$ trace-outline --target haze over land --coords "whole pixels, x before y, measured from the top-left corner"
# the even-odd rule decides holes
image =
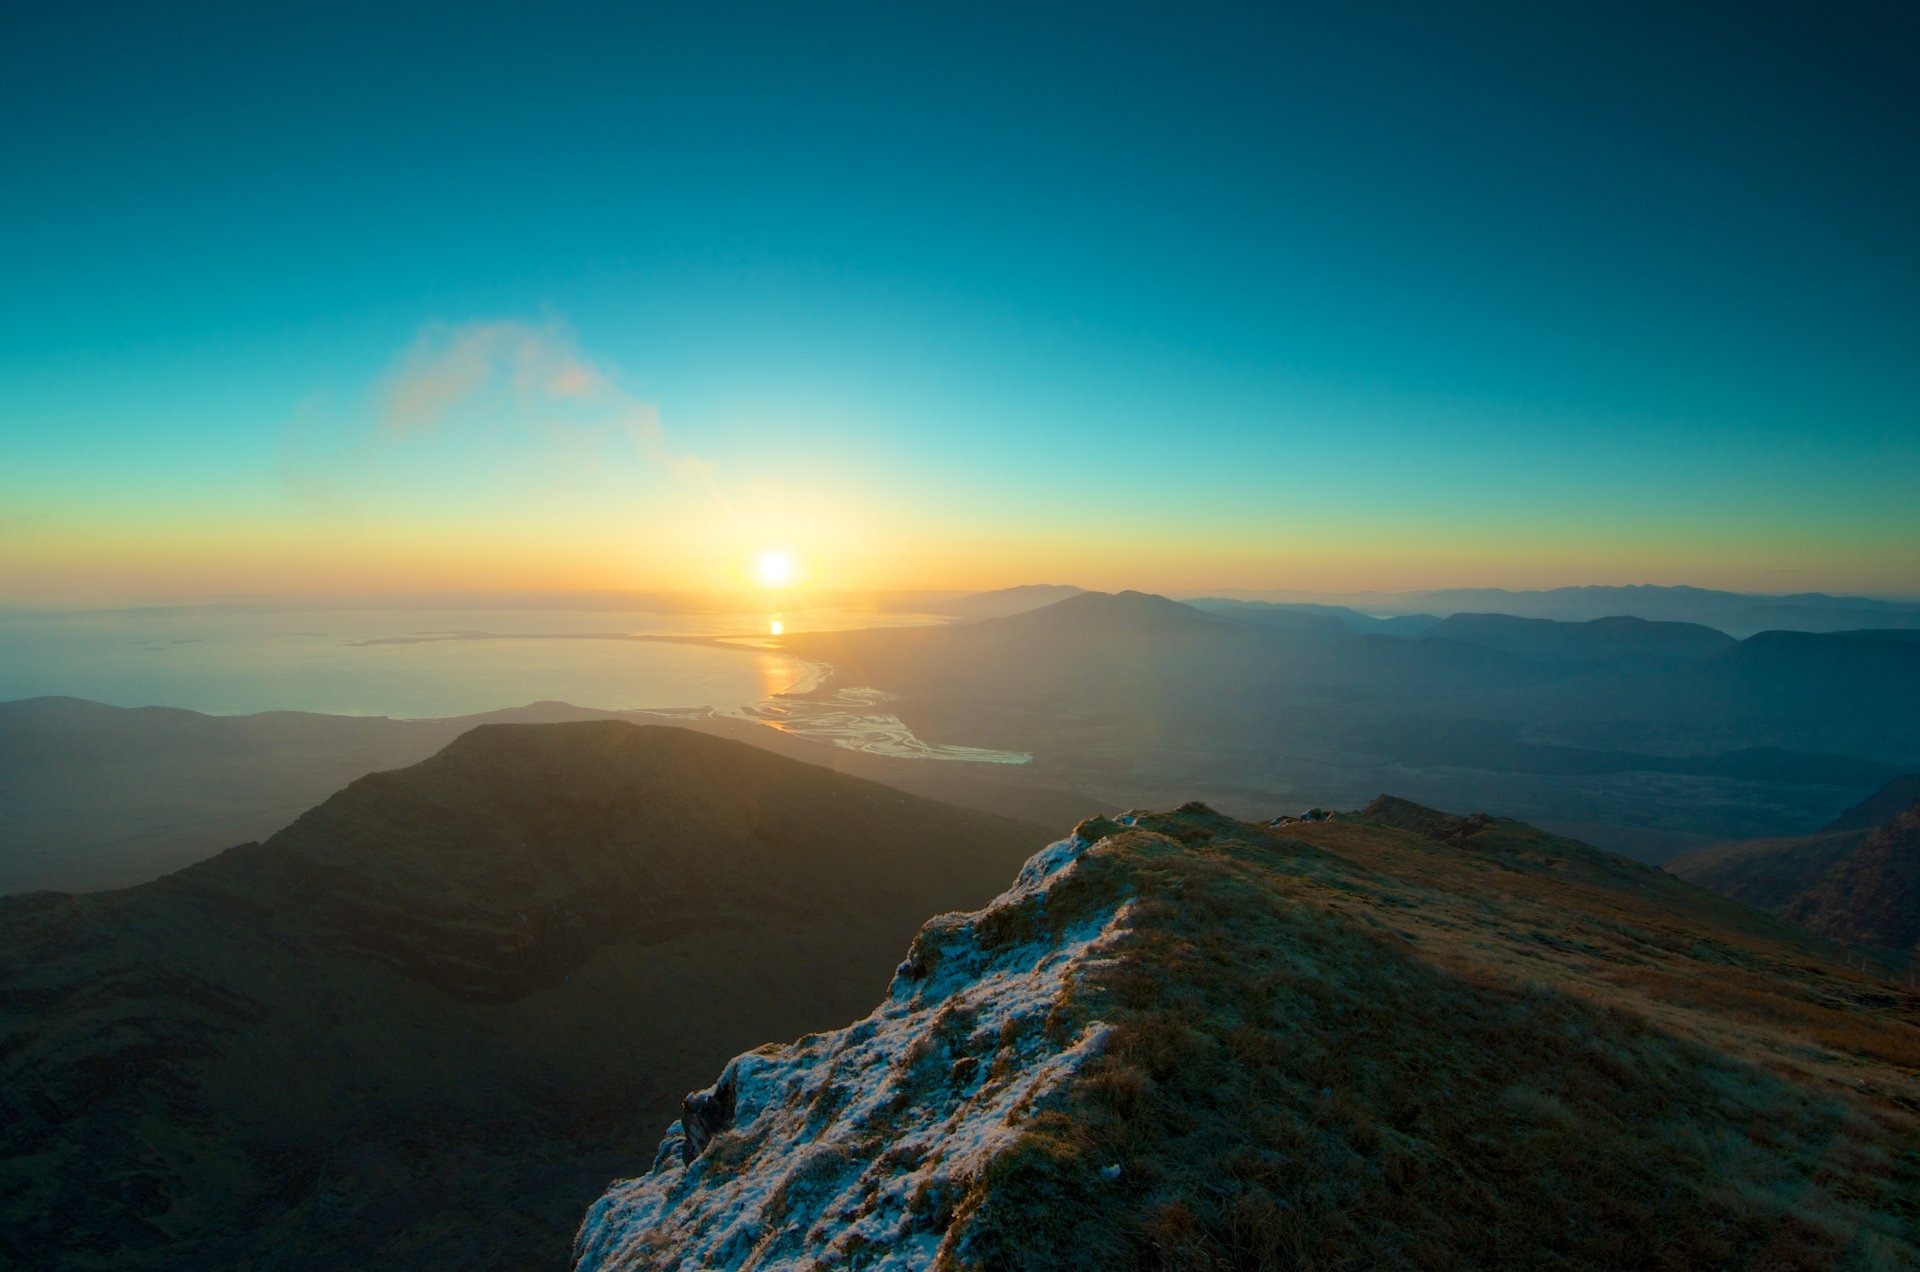
[[[0,1264],[67,1269],[867,1267],[895,1272],[1517,1267],[1885,1272],[1920,1262],[1920,5],[1639,4],[919,4],[27,3],[0,17]]]

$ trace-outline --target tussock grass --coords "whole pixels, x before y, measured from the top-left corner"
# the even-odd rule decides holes
[[[1910,1100],[1920,1088],[1920,1033],[1911,1003],[1863,1003],[1859,985],[1814,963],[1777,928],[1634,865],[1499,821],[1446,842],[1349,820],[1276,834],[1189,806],[1106,840],[1082,866],[1122,874],[1135,893],[1134,925],[1112,961],[1076,987],[1061,1029],[1099,1018],[1115,1026],[1107,1050],[953,1208],[968,1227],[960,1261],[987,1268],[1871,1268],[1920,1267],[1920,1150]]]

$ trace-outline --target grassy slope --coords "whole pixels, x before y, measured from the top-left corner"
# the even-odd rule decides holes
[[[1092,1018],[1118,1025],[1117,1041],[949,1219],[972,1226],[971,1251],[987,1267],[1255,1268],[1260,1267],[1913,1267],[1920,1253],[1920,1001],[1816,960],[1811,942],[1778,922],[1656,872],[1505,821],[1448,840],[1352,818],[1269,831],[1194,808],[1144,821],[1088,855],[1083,886],[1137,892],[1137,925],[1114,964],[1081,988],[1054,1025],[1064,1037]]]

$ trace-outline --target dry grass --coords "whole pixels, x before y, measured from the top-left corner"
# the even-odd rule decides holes
[[[1516,1266],[1548,1268],[1883,1268],[1920,1266],[1919,1016],[1915,1004],[1814,960],[1790,930],[1641,868],[1503,822],[1456,844],[1348,821],[1275,833],[1185,809],[1106,843],[1086,864],[1124,873],[1139,899],[1122,957],[1077,989],[1071,1013],[1117,1026],[1108,1049],[967,1201],[967,1261],[986,1267],[1325,1268]]]

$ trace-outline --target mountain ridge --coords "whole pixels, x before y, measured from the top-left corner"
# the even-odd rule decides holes
[[[1385,796],[1363,812],[1268,827],[1238,823],[1194,802],[1171,812],[1091,819],[1029,860],[1010,890],[979,912],[942,916],[923,928],[878,1009],[845,1028],[743,1053],[688,1099],[641,1175],[617,1181],[583,1218],[574,1249],[579,1272],[648,1267],[778,1267],[853,1262],[876,1267],[1556,1266],[1574,1268],[1831,1265],[1862,1250],[1892,1267],[1920,1256],[1910,1203],[1920,1164],[1908,1149],[1920,1111],[1920,1001],[1811,958],[1811,937],[1657,871],[1484,813],[1461,818]]]

